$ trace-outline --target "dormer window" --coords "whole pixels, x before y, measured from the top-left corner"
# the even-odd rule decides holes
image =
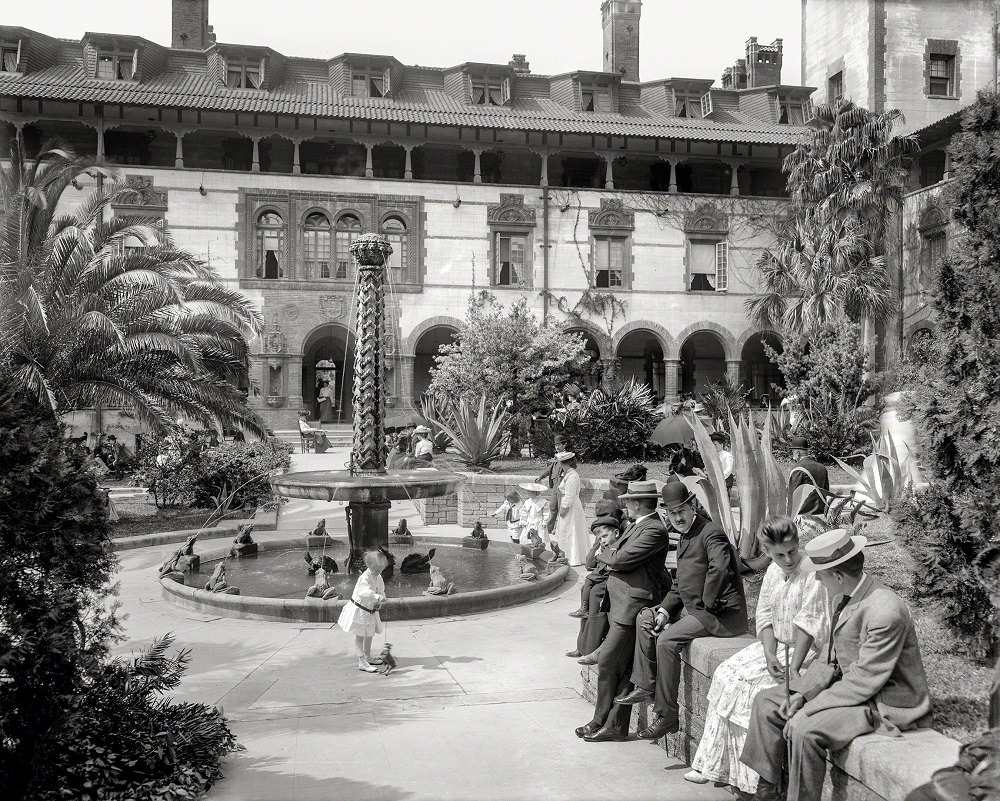
[[[483,77],[471,79],[471,103],[478,105],[486,105],[503,106],[510,104],[511,92],[511,85],[510,78],[498,78]]]
[[[695,92],[687,92],[674,90],[675,108],[675,115],[679,117],[688,118],[700,118],[703,116],[702,111],[702,94]]]
[[[390,87],[390,69],[358,68],[352,68],[352,95],[356,97],[367,97],[380,98],[388,95]]]
[[[806,117],[804,106],[807,101],[792,99],[786,96],[779,96],[777,101],[778,123],[792,125],[803,125]]]
[[[255,59],[251,57],[227,56],[225,60],[226,85],[228,88],[257,89],[261,88],[263,84],[265,62],[265,58]]]
[[[584,112],[595,112],[608,113],[612,112],[611,91],[610,87],[594,84],[581,84],[581,110]]]
[[[20,40],[5,40],[0,43],[0,71],[7,72],[17,72],[20,59]]]
[[[120,49],[116,46],[113,47],[98,47],[95,77],[104,80],[122,80],[127,81],[132,80],[137,68],[137,61],[138,51],[134,49]]]

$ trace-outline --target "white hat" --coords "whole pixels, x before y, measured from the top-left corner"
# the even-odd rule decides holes
[[[800,565],[802,570],[811,572],[832,568],[844,563],[863,550],[867,543],[867,537],[859,535],[851,536],[847,529],[833,529],[817,536],[804,545],[805,554]]]
[[[431,433],[431,429],[429,427],[422,425],[417,425],[414,430],[414,433],[419,434],[427,434]]]
[[[518,484],[519,487],[528,491],[535,492],[546,492],[549,488],[539,483],[527,482]]]
[[[554,457],[557,461],[564,462],[575,458],[576,456],[575,452],[569,451],[563,451],[555,454]]]

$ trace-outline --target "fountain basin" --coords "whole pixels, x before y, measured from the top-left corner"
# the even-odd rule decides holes
[[[183,585],[169,579],[160,579],[162,595],[170,603],[203,612],[231,617],[279,622],[335,623],[348,600],[324,601],[317,598],[280,598],[212,593],[201,588],[216,561],[226,558],[228,548],[202,553],[203,573],[185,575],[186,581],[199,582],[196,586]],[[550,574],[529,582],[517,580],[507,585],[477,590],[463,590],[461,574],[448,577],[459,585],[459,590],[455,595],[393,597],[391,584],[387,589],[388,599],[381,611],[386,621],[421,619],[494,610],[523,603],[553,591],[572,575],[569,566],[561,565]],[[454,538],[425,536],[415,538],[414,551],[423,552],[429,547],[443,546],[455,548],[458,544]],[[259,542],[260,553],[302,548],[302,537],[291,539]],[[303,575],[301,594],[313,580]],[[495,542],[492,548],[503,543]],[[238,580],[231,584],[239,586]]]
[[[370,503],[437,497],[456,493],[463,480],[462,476],[438,471],[433,469],[397,471],[381,475],[353,475],[348,471],[309,471],[288,473],[272,477],[270,482],[275,492],[282,496],[330,502],[336,501]]]

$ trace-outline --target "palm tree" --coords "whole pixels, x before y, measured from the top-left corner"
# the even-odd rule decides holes
[[[821,105],[815,111],[820,126],[787,157],[783,166],[794,205],[789,219],[779,232],[779,246],[763,253],[757,265],[763,290],[746,302],[748,316],[758,324],[787,326],[801,333],[842,315],[855,322],[887,323],[897,307],[885,257],[890,221],[899,208],[908,177],[903,159],[918,147],[914,136],[893,137],[893,128],[902,118],[900,111],[872,112],[843,100],[835,106]]]
[[[123,183],[116,173],[55,143],[47,143],[36,160],[27,160],[20,137],[12,144],[10,164],[0,172],[0,196],[3,212],[0,224],[0,381],[61,415],[100,404],[130,407],[159,431],[171,429],[178,415],[263,436],[267,433],[258,415],[250,410],[236,383],[247,378],[248,340],[262,332],[262,318],[245,296],[224,286],[211,268],[195,256],[174,246],[158,219],[110,213],[112,204],[142,204],[145,190]],[[69,211],[61,198],[74,179],[86,172],[105,181],[77,207]],[[126,247],[137,240],[142,247]]]

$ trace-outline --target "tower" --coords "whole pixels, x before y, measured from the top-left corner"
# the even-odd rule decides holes
[[[624,81],[638,82],[639,78],[639,27],[641,12],[641,0],[604,0],[601,8],[602,15],[604,50],[603,71],[619,73]]]
[[[172,36],[171,47],[201,50],[208,48],[215,39],[211,27],[208,23],[209,0],[172,0]]]
[[[746,41],[746,61],[747,85],[752,88],[764,86],[777,85],[781,83],[780,79],[783,55],[783,40],[778,38],[770,45],[762,45],[758,43],[757,37],[753,36]]]

